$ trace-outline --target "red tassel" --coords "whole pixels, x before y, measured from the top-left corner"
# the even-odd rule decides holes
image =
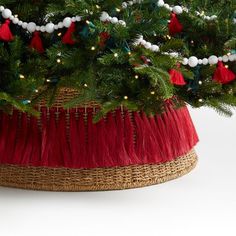
[[[236,76],[233,72],[224,66],[223,62],[218,62],[218,67],[215,72],[213,76],[213,80],[214,80],[222,84],[226,84],[234,80],[235,80]]]
[[[11,32],[9,26],[11,22],[10,20],[6,20],[5,23],[3,23],[0,27],[0,40],[2,41],[9,42],[14,40],[14,37]]]
[[[147,155],[148,161],[150,163],[156,163],[157,161],[160,162],[162,158],[161,159],[161,154],[160,150],[159,143],[157,143],[157,139],[155,133],[154,135],[154,130],[152,126],[151,128],[151,124],[150,121],[147,116],[143,111],[142,113],[142,117],[144,128],[144,135],[145,133],[144,140],[145,140],[144,145],[144,151]]]
[[[107,133],[106,131],[107,139],[107,144],[109,148],[109,154],[113,159],[113,166],[117,165],[118,161],[118,156],[116,143],[117,137],[117,129],[115,119],[113,112],[109,112],[111,113],[108,113],[106,123],[105,122],[106,128],[105,126]]]
[[[73,39],[73,35],[76,29],[76,24],[73,22],[72,22],[70,27],[68,29],[64,36],[63,35],[62,42],[65,44],[73,45],[77,42]]]
[[[87,148],[88,166],[86,166],[90,168],[99,167],[98,163],[96,162],[97,158],[97,127],[93,122],[93,110],[94,109],[90,108],[85,112],[88,112],[87,125],[88,132],[87,137]]]
[[[34,49],[40,53],[44,53],[45,51],[45,49],[44,49],[42,41],[40,37],[40,33],[38,32],[34,32],[34,34],[30,44],[30,48]]]
[[[29,131],[28,126],[28,118],[26,113],[21,113],[21,118],[20,125],[18,125],[17,136],[16,140],[16,144],[13,159],[13,163],[18,164],[25,164],[23,159],[24,155],[24,152],[27,145],[27,139]]]
[[[96,125],[97,133],[97,159],[96,163],[98,163],[99,167],[112,167],[113,165],[112,156],[110,156],[109,152],[109,148],[107,140],[108,136],[107,138],[105,123],[105,119],[101,119]]]
[[[38,118],[31,116],[30,122],[30,126],[31,134],[28,140],[28,144],[26,145],[30,145],[32,148],[28,155],[30,155],[25,159],[28,159],[30,164],[36,166],[40,166],[41,156],[41,142],[42,144],[40,129],[38,125]]]
[[[115,114],[116,120],[117,138],[116,140],[117,150],[118,157],[117,161],[118,161],[117,165],[126,166],[124,165],[129,165],[130,161],[130,157],[129,157],[127,152],[125,148],[125,130],[124,123],[122,115],[121,109],[117,109]]]
[[[5,147],[5,151],[2,153],[3,163],[7,164],[11,164],[15,148],[16,139],[17,133],[18,122],[19,116],[19,112],[16,110],[14,110],[12,116],[9,116],[9,118],[8,122],[4,124],[7,128],[8,132],[4,134],[6,135],[5,138],[6,142]],[[13,165],[14,163],[14,162],[12,163]],[[8,126],[9,124],[9,128]]]
[[[125,135],[125,147],[127,151],[128,155],[130,158],[130,159],[131,164],[138,164],[139,162],[139,160],[136,154],[135,149],[135,132],[133,122],[132,124],[131,113],[127,110],[126,109],[124,116]]]
[[[50,148],[49,151],[48,156],[49,166],[52,167],[63,167],[64,165],[64,160],[60,149],[64,147],[61,147],[61,144],[59,140],[62,138],[60,136],[61,132],[58,127],[57,120],[57,116],[58,112],[56,108],[51,108],[50,110],[49,125],[48,129],[49,135],[49,142],[48,144]]]
[[[99,37],[100,35],[100,39],[99,46],[101,47],[105,47],[107,41],[110,37],[110,34],[106,32],[104,32],[100,33]]]
[[[186,85],[186,83],[182,74],[180,71],[173,69],[171,69],[169,73],[170,74],[171,82],[172,84],[179,85]]]
[[[66,111],[63,109],[60,110],[58,125],[58,129],[59,145],[61,160],[63,160],[63,167],[68,167],[68,168],[72,167],[72,162],[71,155],[69,147],[69,143],[67,138],[67,134],[66,129],[67,131],[66,115]]]
[[[182,32],[183,30],[183,26],[179,21],[176,14],[175,13],[171,13],[171,19],[169,25],[169,31],[170,35],[174,36],[175,35]]]
[[[134,118],[136,129],[136,152],[138,159],[139,157],[139,163],[137,164],[141,164],[148,163],[147,153],[145,153],[145,127],[143,122],[140,116],[139,112],[134,112]]]

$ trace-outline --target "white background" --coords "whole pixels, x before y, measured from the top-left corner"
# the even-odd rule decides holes
[[[197,147],[199,158],[198,167],[189,175],[177,180],[161,185],[133,190],[109,192],[83,193],[61,193],[39,192],[0,188],[0,236],[41,236],[45,235],[66,236],[82,235],[107,236],[145,235],[176,236],[224,235],[228,236],[236,234],[236,116],[230,119],[221,117],[213,111],[205,109],[191,110],[192,116],[199,134],[201,141]]]

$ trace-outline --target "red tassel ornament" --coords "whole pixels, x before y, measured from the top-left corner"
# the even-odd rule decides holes
[[[0,27],[0,40],[2,41],[9,42],[14,40],[14,37],[11,32],[9,26],[11,22],[10,20],[6,20],[5,23],[3,23]]]
[[[218,67],[215,72],[213,76],[213,80],[214,80],[222,84],[226,84],[236,79],[236,75],[230,70],[224,66],[223,62],[218,62]]]
[[[104,32],[100,33],[99,37],[100,35],[100,39],[99,46],[101,47],[105,47],[106,45],[107,40],[111,38],[109,37],[111,37],[109,33],[105,32]]]
[[[42,41],[40,37],[40,33],[38,32],[34,32],[34,34],[30,44],[30,48],[34,49],[40,53],[44,53],[45,51],[45,49],[44,49]]]
[[[70,27],[68,29],[64,36],[63,35],[62,42],[65,44],[73,45],[77,42],[73,39],[73,35],[76,29],[76,24],[73,22],[72,22]]]
[[[181,85],[179,86],[186,85],[186,83],[182,74],[180,71],[173,69],[171,69],[169,73],[170,74],[171,82],[172,84],[177,85]]]
[[[183,30],[183,26],[178,19],[176,14],[175,13],[171,13],[171,19],[169,25],[169,31],[170,35],[174,36],[175,35],[182,32]]]

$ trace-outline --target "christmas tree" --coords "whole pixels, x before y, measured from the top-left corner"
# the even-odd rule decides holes
[[[136,0],[125,2],[118,0],[67,0],[47,1],[35,0],[29,1],[1,0],[0,5],[0,108],[6,112],[11,112],[13,107],[37,115],[35,105],[44,98],[50,107],[61,88],[66,88],[77,90],[79,95],[63,105],[67,108],[77,106],[94,100],[102,108],[95,119],[122,105],[131,110],[144,112],[151,114],[162,112],[167,99],[175,97],[177,106],[181,106],[184,102],[194,107],[206,106],[211,107],[224,114],[231,115],[231,108],[236,106],[236,62],[236,4],[235,0],[207,0],[181,1],[169,0],[168,4],[161,0]]]

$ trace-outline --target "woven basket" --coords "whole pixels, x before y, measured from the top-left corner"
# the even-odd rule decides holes
[[[37,190],[62,191],[80,191],[113,190],[141,187],[165,182],[179,177],[188,173],[196,166],[197,158],[194,148],[198,141],[198,137],[187,108],[174,109],[171,99],[166,102],[166,110],[165,114],[148,117],[142,112],[131,112],[123,108],[119,108],[109,114],[96,124],[91,121],[99,106],[92,103],[74,109],[64,110],[61,105],[72,97],[76,96],[76,92],[69,90],[61,90],[57,100],[52,108],[46,108],[43,102],[38,108],[42,114],[40,118],[33,117],[15,110],[11,116],[0,112],[0,186]]]

